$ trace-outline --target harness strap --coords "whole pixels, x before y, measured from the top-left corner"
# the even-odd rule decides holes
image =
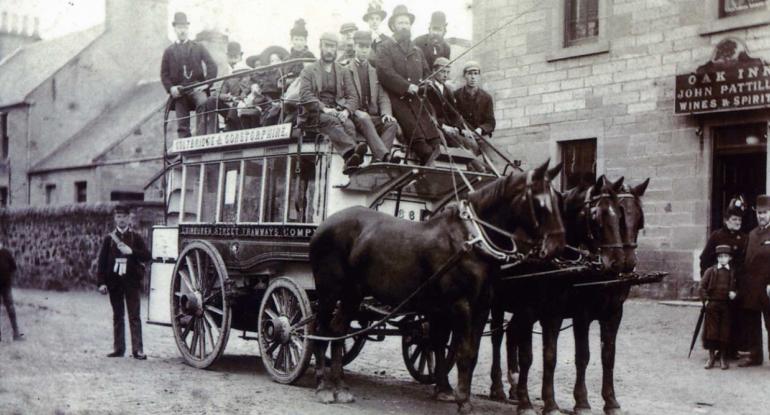
[[[519,253],[515,238],[513,234],[481,219],[477,215],[470,204],[466,200],[460,201],[460,216],[465,222],[469,235],[469,239],[468,243],[479,247],[482,253],[494,259],[501,261],[506,262],[513,258],[522,259],[523,255]],[[513,248],[509,250],[503,249],[493,243],[489,238],[483,226],[510,238]]]

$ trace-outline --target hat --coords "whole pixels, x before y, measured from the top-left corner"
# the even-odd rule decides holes
[[[287,59],[290,53],[284,48],[280,46],[273,45],[266,48],[259,56],[259,63],[264,66],[270,65],[270,56],[274,54],[278,55],[279,59],[282,61]],[[247,65],[248,63],[248,57],[247,59]]]
[[[463,68],[463,74],[464,74],[471,70],[476,70],[480,72],[481,72],[480,66],[478,62],[476,61],[472,61],[472,60],[466,62]]]
[[[241,46],[238,42],[233,41],[228,43],[227,48],[227,55],[230,56],[241,56],[242,53]]]
[[[290,32],[290,37],[298,36],[307,38],[308,34],[308,33],[305,26],[306,24],[304,20],[305,19],[299,19],[294,22],[294,26],[292,28]]]
[[[437,57],[434,61],[433,66],[433,68],[440,67],[448,66],[450,63],[449,59],[446,58],[442,56],[441,57]]]
[[[770,210],[770,196],[766,195],[759,195],[757,196],[756,205],[756,210],[759,211],[766,211]]]
[[[430,27],[442,26],[443,27],[447,26],[446,16],[444,12],[440,11],[434,11],[431,16]]]
[[[321,36],[318,42],[322,41],[326,41],[331,42],[337,44],[339,43],[339,40],[338,35],[332,32],[324,32]]]
[[[354,24],[356,23],[349,22],[341,25],[340,30],[340,34],[345,34],[349,32],[353,32],[358,30],[358,27]]]
[[[382,20],[384,20],[387,15],[387,13],[383,10],[382,9],[380,5],[372,4],[370,4],[367,9],[367,11],[363,16],[363,21],[367,21],[370,15],[379,15]]]
[[[716,246],[715,251],[717,255],[722,254],[732,254],[732,250],[730,246],[728,245],[720,245]]]
[[[256,68],[259,64],[260,59],[260,55],[252,55],[248,57],[247,57],[245,61],[246,65],[252,68]]]
[[[397,5],[388,21],[388,25],[391,30],[394,31],[394,22],[395,18],[403,15],[408,16],[412,24],[414,23],[415,19],[415,15],[410,13],[405,5]]]
[[[371,45],[372,41],[373,41],[371,32],[367,31],[363,31],[359,30],[354,33],[353,38],[355,44],[364,44]]]
[[[172,22],[172,26],[181,25],[188,25],[190,24],[185,13],[181,12],[176,12],[174,15],[174,19]]]
[[[128,205],[123,204],[119,204],[114,207],[113,212],[115,214],[129,214],[131,209]]]

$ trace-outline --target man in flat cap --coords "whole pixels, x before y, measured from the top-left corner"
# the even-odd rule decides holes
[[[449,45],[445,40],[447,22],[445,12],[437,11],[432,14],[428,33],[418,37],[413,41],[423,52],[430,67],[432,67],[437,57],[443,57],[449,59],[451,51]]]
[[[762,322],[763,315],[766,332],[770,333],[770,265],[770,195],[758,195],[756,203],[756,214],[758,226],[749,233],[744,268],[744,275],[739,284],[738,291],[738,298],[744,311],[744,326],[747,344],[750,353],[747,359],[740,363],[741,367],[761,365],[763,360],[763,345]]]
[[[338,58],[338,62],[346,66],[350,61],[354,59],[356,55],[354,41],[354,34],[358,29],[355,23],[349,22],[341,25],[340,32],[340,40],[342,47]]]
[[[362,163],[367,147],[365,143],[355,143],[355,128],[350,118],[359,107],[357,96],[353,83],[351,71],[335,61],[339,42],[335,33],[323,33],[320,39],[320,48],[321,56],[320,60],[305,67],[300,76],[300,101],[305,110],[312,113],[318,113],[318,128],[321,133],[328,136],[335,149],[345,160],[345,167],[348,172]]]
[[[308,34],[304,19],[298,19],[295,22],[290,32],[291,48],[288,58],[289,60],[293,59],[306,58],[315,59],[314,53],[310,52],[307,46],[307,38]],[[301,62],[292,66],[288,70],[294,77],[298,77],[304,66]]]
[[[172,24],[178,40],[164,50],[162,59],[160,76],[164,87],[174,100],[174,106],[176,114],[177,130],[179,138],[190,136],[190,113],[194,108],[198,114],[197,134],[203,134],[206,130],[204,117],[200,115],[204,111],[207,98],[204,87],[195,89],[183,90],[183,87],[199,82],[215,78],[217,74],[217,65],[205,47],[189,39],[189,22],[185,13],[176,12]]]
[[[354,38],[356,56],[347,66],[351,71],[359,102],[359,108],[354,113],[352,118],[357,130],[365,137],[373,155],[373,162],[389,162],[391,148],[398,130],[398,126],[392,114],[390,99],[380,84],[378,79],[376,69],[367,61],[371,50],[372,38],[371,33],[367,31],[355,31]]]
[[[477,61],[467,61],[463,69],[463,76],[466,84],[453,93],[457,102],[457,108],[465,121],[470,126],[473,133],[483,138],[483,140],[477,139],[480,150],[487,157],[496,164],[505,164],[504,160],[492,148],[483,141],[490,140],[496,124],[493,101],[492,96],[481,88],[481,68]]]
[[[440,133],[431,119],[432,110],[429,104],[418,96],[421,89],[417,86],[430,75],[430,70],[422,51],[411,41],[411,29],[415,18],[404,5],[397,5],[390,17],[388,24],[394,35],[394,39],[387,39],[378,47],[376,63],[378,77],[383,87],[389,95],[394,115],[402,129],[404,140],[408,147],[407,153],[415,156],[422,165],[432,165],[439,154]]]
[[[143,269],[140,264],[150,260],[151,256],[141,236],[129,228],[130,218],[130,211],[127,206],[119,205],[114,210],[115,229],[106,236],[102,243],[98,258],[97,279],[99,293],[108,294],[113,311],[113,325],[114,345],[113,352],[106,356],[111,357],[122,357],[125,353],[125,312],[127,308],[131,335],[132,354],[135,359],[145,360],[146,356],[143,351],[140,310],[141,283],[143,276]]]

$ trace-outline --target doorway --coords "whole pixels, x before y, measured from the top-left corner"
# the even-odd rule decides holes
[[[722,217],[731,199],[741,194],[749,206],[753,207],[757,196],[765,193],[766,187],[767,143],[768,123],[741,124],[716,127],[713,131],[714,154],[711,209],[711,231],[716,230],[722,226]],[[756,220],[753,210],[749,209],[744,218],[742,229],[747,232],[756,226]]]

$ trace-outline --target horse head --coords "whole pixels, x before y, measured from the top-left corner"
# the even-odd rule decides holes
[[[623,241],[624,257],[624,263],[621,272],[633,272],[636,266],[637,261],[636,252],[638,234],[640,230],[644,228],[644,213],[642,209],[641,197],[643,196],[649,183],[649,177],[643,182],[635,187],[623,186],[621,191],[618,195],[619,205],[622,217],[621,224],[621,236]]]
[[[523,173],[524,179],[524,187],[519,196],[511,199],[510,210],[516,218],[522,219],[521,228],[537,243],[532,248],[540,259],[549,259],[559,254],[566,244],[564,227],[561,216],[559,200],[556,192],[550,182],[558,175],[562,168],[562,162],[548,170],[550,158],[537,168]]]
[[[625,259],[621,234],[621,216],[617,194],[622,190],[623,177],[614,183],[607,180],[605,176],[600,176],[592,186],[571,189],[564,199],[565,222],[567,223],[567,239],[570,244],[587,247],[590,252],[599,254],[604,268],[612,272],[620,272]]]

